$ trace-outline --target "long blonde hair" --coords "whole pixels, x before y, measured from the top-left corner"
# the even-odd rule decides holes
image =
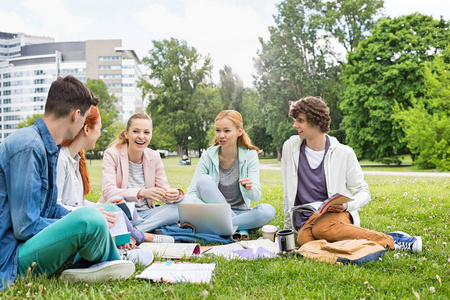
[[[125,129],[119,133],[115,140],[108,146],[111,147],[118,147],[125,144],[128,144],[128,140],[125,136],[125,132],[127,132],[131,126],[132,120],[137,119],[146,119],[150,121],[150,126],[152,129],[152,122],[151,118],[147,114],[141,113],[137,114],[133,114],[129,119],[127,123],[126,129]]]
[[[243,120],[241,115],[238,111],[232,110],[225,110],[223,111],[222,111],[216,116],[215,121],[221,120],[226,118],[232,121],[237,128],[242,127],[243,131],[242,135],[238,137],[237,142],[238,145],[250,149],[255,150],[258,154],[262,152],[259,148],[253,145],[252,146],[251,140],[243,127]],[[215,137],[213,141],[214,146],[219,144],[219,142],[216,137]]]

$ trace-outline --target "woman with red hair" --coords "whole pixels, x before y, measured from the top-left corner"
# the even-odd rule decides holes
[[[101,118],[97,107],[92,106],[89,115],[86,119],[83,127],[72,140],[63,140],[58,160],[57,169],[57,183],[58,193],[57,202],[69,210],[72,211],[80,207],[87,206],[99,206],[101,205],[89,201],[84,198],[90,191],[90,183],[85,159],[84,149],[93,149],[97,140],[101,134]],[[132,225],[124,213],[123,215],[129,232],[138,245],[143,242],[152,242],[154,238],[152,234],[142,232]],[[107,203],[100,206],[106,210],[118,209]],[[107,201],[111,203],[120,201],[120,199]],[[129,248],[129,245],[124,246]]]
[[[259,181],[259,169],[258,154],[262,151],[252,144],[243,127],[243,122],[241,114],[234,110],[224,110],[218,114],[215,120],[215,137],[213,141],[213,146],[209,147],[202,155],[199,162],[185,198],[195,202],[200,200],[205,203],[229,203],[232,209],[233,225],[238,227],[238,231],[242,234],[248,235],[247,229],[256,229],[272,221],[275,215],[275,209],[269,204],[260,204],[250,209],[250,201],[257,202],[261,196],[261,189]]]

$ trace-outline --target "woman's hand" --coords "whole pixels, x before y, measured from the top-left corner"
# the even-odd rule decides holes
[[[108,203],[113,203],[111,204],[117,203],[125,200],[124,199],[122,196],[114,196],[110,198],[105,202]]]
[[[239,180],[239,184],[240,182],[244,187],[246,190],[250,190],[251,192],[252,188],[252,182],[251,178],[247,178]]]
[[[108,226],[110,229],[115,225],[116,219],[116,215],[112,212],[105,211],[103,207],[99,207],[98,209],[104,216],[108,224]]]
[[[166,199],[166,194],[163,188],[153,187],[151,188],[145,189],[141,189],[138,194],[137,198],[140,199],[144,198],[154,200],[152,201],[157,201],[161,202],[165,197]]]
[[[327,212],[331,212],[338,213],[344,212],[346,211],[348,206],[347,203],[342,203],[344,204],[337,204],[329,206],[329,209],[328,207]]]
[[[177,189],[171,188],[169,188],[165,190],[165,199],[167,203],[171,203],[178,202],[182,199],[179,199],[179,192]]]

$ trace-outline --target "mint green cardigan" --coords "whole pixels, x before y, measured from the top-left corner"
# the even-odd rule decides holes
[[[247,190],[240,184],[240,190],[247,207],[250,208],[250,200],[255,202],[259,200],[261,196],[261,190],[259,178],[259,164],[257,152],[254,150],[239,146],[238,148],[239,164],[239,179],[250,178],[252,181],[252,190]],[[204,202],[199,198],[197,197],[196,188],[198,177],[204,174],[210,175],[218,186],[219,182],[219,151],[220,145],[210,147],[202,154],[187,193],[197,202]]]

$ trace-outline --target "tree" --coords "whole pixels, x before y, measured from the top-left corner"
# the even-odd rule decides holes
[[[240,112],[242,111],[242,101],[244,88],[242,79],[238,75],[233,72],[231,67],[226,65],[223,70],[219,70],[220,78],[220,83],[219,87],[223,105],[223,109],[227,110],[230,109],[236,110]]]
[[[446,48],[447,64],[442,57],[437,56],[435,61],[426,63],[424,75],[425,79],[425,96],[419,99],[411,98],[412,106],[406,109],[401,109],[400,105],[396,105],[395,110],[394,119],[398,121],[405,134],[404,140],[415,158],[415,163],[422,168],[436,168],[441,171],[450,171],[450,94],[450,55],[450,48]]]
[[[41,114],[34,114],[30,116],[28,116],[18,124],[18,129],[26,127],[28,127],[34,124],[37,119],[42,116],[44,116]]]
[[[115,96],[108,93],[107,88],[105,84],[102,80],[98,79],[89,79],[88,77],[86,85],[92,93],[100,99],[98,106],[102,122],[102,133],[100,137],[97,141],[95,147],[93,151],[95,157],[101,157],[101,154],[115,138],[118,132],[112,126],[114,122],[118,117],[118,111],[116,107],[117,103],[117,99]],[[126,128],[123,126],[122,130]]]
[[[151,73],[144,75],[139,83],[139,87],[143,88],[143,94],[149,96],[149,101],[148,111],[152,118],[154,127],[162,127],[164,131],[171,135],[175,138],[178,155],[182,155],[186,145],[187,137],[197,131],[198,127],[195,123],[196,118],[195,111],[197,97],[194,96],[198,90],[204,87],[211,75],[212,66],[209,56],[203,56],[199,54],[195,48],[188,46],[186,42],[172,38],[168,40],[158,41],[153,41],[154,48],[148,52],[148,56],[143,58],[143,64],[147,66]]]
[[[322,21],[324,25],[324,29],[331,33],[332,37],[336,38],[348,53],[349,52],[353,51],[361,40],[365,39],[369,34],[372,29],[379,21],[378,16],[382,16],[381,10],[384,8],[384,0],[335,0],[333,1],[325,1],[323,8],[323,17]]]
[[[388,18],[380,22],[373,31],[371,36],[359,44],[354,51],[349,53],[344,75],[346,83],[345,100],[340,104],[344,114],[343,126],[346,130],[347,143],[353,147],[357,156],[380,162],[400,162],[397,156],[408,152],[404,138],[404,131],[396,125],[393,116],[393,107],[396,102],[405,109],[410,108],[413,97],[420,98],[424,96],[424,80],[423,69],[425,62],[434,60],[434,55],[439,54],[446,46],[450,37],[449,24],[442,19],[438,21],[418,13],[393,19]]]
[[[194,129],[191,135],[192,141],[191,149],[197,148],[200,156],[202,149],[206,149],[210,145],[211,141],[208,137],[208,130],[212,127],[214,127],[215,118],[218,113],[222,110],[222,106],[220,94],[220,90],[212,85],[209,85],[197,90],[193,96],[194,100],[192,110],[193,108],[192,122],[193,120]]]
[[[333,52],[328,39],[321,34],[321,10],[324,4],[319,0],[284,0],[278,6],[279,14],[275,16],[276,26],[269,27],[270,37],[268,41],[260,40],[262,48],[255,63],[258,74],[256,85],[264,100],[264,116],[266,123],[266,132],[272,136],[274,145],[277,150],[277,158],[281,160],[281,148],[284,141],[293,134],[292,123],[288,115],[290,101],[296,100],[310,95],[321,96],[326,100],[330,91],[328,83],[330,76],[329,71],[335,70],[329,68],[337,63],[332,61]]]

